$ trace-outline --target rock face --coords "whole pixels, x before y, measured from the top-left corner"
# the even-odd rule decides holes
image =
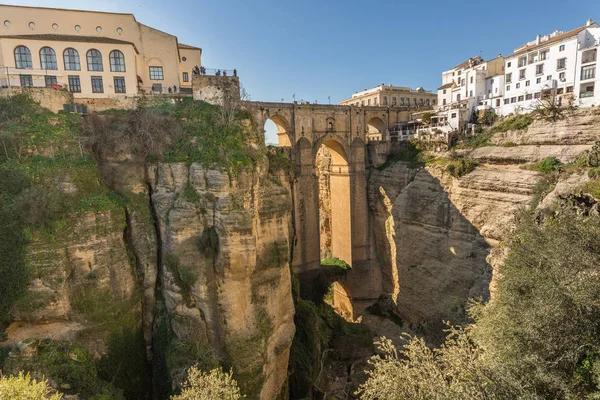
[[[511,230],[517,210],[530,204],[535,195],[541,200],[541,207],[548,207],[557,196],[585,182],[587,176],[565,173],[559,177],[555,190],[549,189],[542,193],[536,185],[544,177],[540,173],[523,168],[518,164],[535,162],[552,155],[564,162],[574,161],[600,138],[598,126],[600,115],[595,110],[577,111],[573,117],[554,124],[535,122],[526,131],[500,133],[493,136],[492,141],[495,145],[475,149],[465,155],[479,161],[480,165],[473,171],[460,178],[453,178],[442,166],[434,165],[413,169],[405,162],[397,162],[381,170],[374,169],[369,179],[369,206],[373,216],[372,238],[374,259],[381,270],[382,280],[382,292],[395,298],[400,316],[411,324],[435,330],[442,319],[460,322],[464,314],[465,302],[470,298],[488,298],[504,256],[500,243]]]
[[[224,171],[206,169],[196,164],[160,164],[150,172],[152,189],[152,202],[156,212],[162,245],[160,269],[162,292],[175,335],[181,339],[190,325],[197,326],[197,340],[207,342],[221,358],[230,360],[246,394],[252,398],[273,399],[278,395],[286,378],[289,350],[294,333],[289,262],[289,223],[291,204],[289,193],[285,188],[261,177],[266,171],[251,173],[241,173],[239,177],[231,177]]]

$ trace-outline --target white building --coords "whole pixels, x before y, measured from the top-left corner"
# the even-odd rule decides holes
[[[587,106],[600,103],[596,69],[597,50],[600,37],[600,30],[597,24],[588,19],[586,25],[568,32],[556,31],[550,34],[543,36],[538,35],[536,39],[516,49],[513,54],[505,57],[505,90],[502,108],[502,115],[506,115],[516,112],[529,112],[536,108],[543,97],[556,95],[560,101],[573,101],[574,105]]]
[[[442,73],[442,86],[438,88],[438,124],[447,125],[453,130],[459,130],[464,129],[466,125],[471,119],[474,111],[478,109],[486,109],[499,110],[502,102],[503,88],[504,60],[500,54],[497,58],[485,62],[480,56],[473,57],[449,70]]]

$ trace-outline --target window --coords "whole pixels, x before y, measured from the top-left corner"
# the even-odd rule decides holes
[[[565,50],[565,45],[560,45],[559,47],[559,51],[561,52]]]
[[[546,60],[548,57],[549,50],[548,49],[540,51],[540,61]]]
[[[536,99],[540,99],[541,97],[541,92],[538,92],[534,94],[534,98]]]
[[[519,89],[520,87],[520,83],[517,83],[516,85],[516,89]]]
[[[527,94],[525,97],[526,100],[532,100],[533,96],[533,94]]]
[[[188,72],[183,72],[183,82],[189,82],[189,76]]]
[[[506,91],[510,91],[510,85],[507,85],[506,87]]]
[[[20,75],[20,83],[22,87],[33,87],[32,75]]]
[[[456,113],[452,113],[451,116],[451,118],[456,118],[457,113],[456,115]]]
[[[537,78],[536,81],[537,84],[540,84],[541,82],[541,78]]]
[[[572,93],[573,91],[573,86],[569,86],[566,88],[566,92],[568,93]]]
[[[547,77],[547,81],[550,81],[552,79],[552,75],[548,75]]]
[[[462,71],[460,69],[458,72],[459,77],[460,76]]]
[[[524,101],[524,96],[522,95],[520,96],[518,96],[518,101],[520,102]]]
[[[530,53],[528,56],[528,63],[531,64],[536,62],[537,60],[537,52],[533,53]]]
[[[512,97],[511,99],[511,103],[515,103],[516,101],[516,97]]]
[[[461,82],[461,86],[465,86],[466,81],[464,80],[466,79],[462,79]]]
[[[526,75],[526,69],[523,69],[519,70],[519,79],[525,79]]]
[[[556,94],[557,94],[559,95],[564,93],[564,88],[558,88]]]
[[[470,79],[470,83],[473,83],[473,78],[471,75]]]
[[[48,47],[43,47],[40,51],[40,55],[41,67],[42,69],[51,70],[57,70],[57,61],[55,52],[52,48]]]
[[[187,61],[187,58],[186,57],[182,57],[182,61],[185,62]]]
[[[566,58],[562,58],[557,60],[557,70],[564,69],[566,68]]]
[[[530,86],[530,82],[528,79],[525,83],[526,88],[527,87]]]
[[[496,99],[496,107],[499,107],[500,105],[500,99]]]
[[[64,60],[65,70],[74,70],[78,71],[81,69],[80,66],[80,61],[78,51],[72,48],[69,48],[64,51],[63,56]]]
[[[561,81],[565,81],[566,79],[566,77],[565,72],[560,72],[559,75],[559,80]]]
[[[537,65],[536,66],[536,75],[540,75],[543,74],[543,70],[544,64],[539,64]]]
[[[506,73],[506,83],[511,83],[512,81],[512,73],[508,73],[507,75]]]
[[[162,67],[152,66],[150,68],[149,66],[150,78],[150,79],[155,80],[162,80],[164,79],[163,74],[163,69]]]
[[[57,84],[57,80],[56,76],[45,76],[45,85],[47,88],[51,88],[52,86]]]
[[[69,77],[68,75],[69,89],[72,92],[78,93],[82,91],[81,90],[80,80],[79,76],[74,76],[70,75]]]
[[[474,91],[470,90],[469,95],[469,97],[473,97],[473,92]]]
[[[157,93],[162,93],[162,84],[158,83],[154,83],[153,85],[152,83],[152,92]]]
[[[581,69],[581,80],[584,80],[591,79],[595,78],[595,72],[596,66],[594,65],[591,65],[587,66],[583,66]]]
[[[104,92],[103,85],[102,77],[98,76],[92,76],[91,78],[92,88],[92,92],[95,93],[102,93]]]
[[[371,99],[367,99],[367,105],[370,106],[371,104]]]
[[[125,78],[123,77],[114,77],[114,87],[115,93],[126,93]]]
[[[397,103],[397,99],[396,97],[392,97],[392,105],[396,105]]]
[[[443,92],[443,94],[446,94],[446,89],[444,89]]]
[[[383,103],[384,105],[388,105],[388,100],[387,96],[383,96]]]
[[[456,101],[460,101],[461,95],[459,94],[457,94],[456,99]]]
[[[17,69],[22,69],[33,68],[32,63],[32,59],[30,50],[24,46],[17,46],[14,51],[15,61],[15,65]]]
[[[98,50],[92,49],[87,52],[87,65],[88,71],[103,71],[103,67],[102,56],[100,52]]]
[[[519,68],[524,67],[527,63],[527,57],[523,56],[518,59],[518,66]]]
[[[511,66],[511,62],[508,62],[507,64],[507,68],[510,68]]]
[[[446,99],[443,99],[443,103],[441,104],[446,105]]]
[[[118,50],[114,50],[109,53],[110,64],[110,68],[111,72],[124,72],[126,71],[125,64],[125,60],[124,56],[122,52]]]

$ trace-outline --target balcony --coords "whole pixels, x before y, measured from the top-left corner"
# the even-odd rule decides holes
[[[585,98],[592,97],[594,96],[594,92],[593,91],[591,92],[584,92],[580,93],[580,98]]]
[[[595,62],[597,58],[597,53],[596,49],[591,50],[585,51],[584,51],[582,55],[582,64],[591,63],[591,62]]]

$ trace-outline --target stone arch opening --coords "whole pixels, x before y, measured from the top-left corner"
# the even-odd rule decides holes
[[[318,181],[319,201],[319,230],[320,256],[322,260],[328,258],[338,258],[352,265],[352,244],[350,182],[349,166],[348,157],[343,146],[337,140],[324,140],[320,145],[316,153],[315,166]]]
[[[386,130],[386,124],[381,118],[377,117],[373,117],[368,121],[367,126],[367,141],[382,141]]]
[[[278,115],[273,115],[268,118],[265,122],[264,127],[265,141],[267,145],[272,145],[280,147],[291,147],[291,141],[289,133],[289,125],[286,120],[282,116]]]
[[[335,281],[330,285],[324,300],[328,304],[341,316],[348,321],[354,322],[354,313],[349,289],[343,282]]]

